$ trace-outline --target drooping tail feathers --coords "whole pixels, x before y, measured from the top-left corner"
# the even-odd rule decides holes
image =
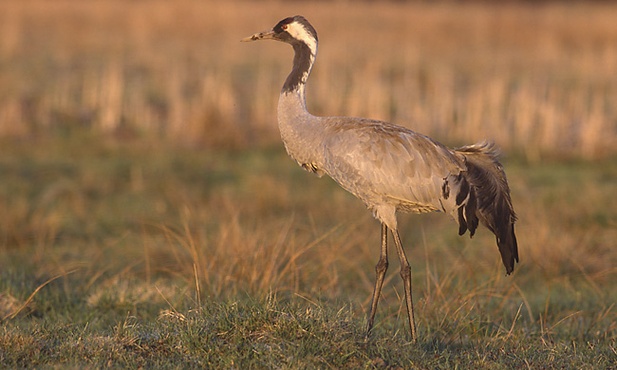
[[[510,274],[513,270],[515,262],[519,262],[517,242],[514,229],[514,224],[517,218],[512,205],[509,188],[504,170],[498,159],[498,151],[492,143],[485,142],[459,148],[455,151],[465,156],[467,171],[462,173],[465,180],[462,185],[457,198],[457,204],[463,203],[458,198],[468,198],[465,206],[458,209],[459,215],[459,234],[463,235],[468,228],[472,237],[479,221],[495,234],[497,243],[507,274]],[[469,189],[468,194],[463,190],[466,185]]]

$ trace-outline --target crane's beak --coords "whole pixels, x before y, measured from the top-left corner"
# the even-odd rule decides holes
[[[260,32],[252,35],[252,36],[247,37],[240,40],[242,42],[249,42],[253,41],[269,39],[273,39],[274,37],[274,33],[273,29],[268,31]]]

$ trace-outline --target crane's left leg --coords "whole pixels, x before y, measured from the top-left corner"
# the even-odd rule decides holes
[[[381,249],[379,261],[375,267],[376,273],[376,279],[372,299],[370,315],[369,315],[365,340],[368,340],[368,338],[372,329],[377,308],[380,297],[385,275],[388,268],[387,245],[387,226],[382,222],[381,229]]]
[[[411,269],[403,248],[401,240],[397,230],[392,229],[392,232],[394,239],[401,266],[400,273],[404,284],[406,304],[407,310],[411,333],[412,343],[417,341],[416,329],[412,296],[411,281]]]

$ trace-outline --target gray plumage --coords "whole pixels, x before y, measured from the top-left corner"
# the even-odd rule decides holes
[[[278,122],[281,136],[288,154],[304,168],[320,176],[327,174],[342,187],[364,202],[382,224],[382,238],[380,259],[376,267],[377,276],[367,328],[367,338],[371,330],[387,266],[387,229],[391,230],[401,263],[401,275],[403,279],[412,340],[417,340],[411,292],[411,273],[398,233],[396,211],[419,213],[439,211],[449,214],[458,222],[460,236],[468,231],[473,236],[480,222],[495,234],[498,246],[507,275],[511,273],[519,257],[514,227],[516,219],[505,174],[497,158],[497,152],[492,144],[481,143],[452,150],[426,136],[390,123],[362,118],[344,117],[316,117],[307,112],[305,98],[305,85],[316,57],[318,40],[316,31],[304,17],[296,16],[283,19],[271,30],[255,34],[241,41],[272,39],[291,44],[294,50],[293,67],[282,88],[278,106]]]

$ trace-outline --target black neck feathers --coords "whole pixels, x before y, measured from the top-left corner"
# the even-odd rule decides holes
[[[288,92],[296,90],[302,85],[305,84],[307,78],[311,70],[314,57],[310,48],[303,42],[296,42],[292,44],[295,53],[293,63],[293,67],[284,84],[282,90],[284,92]]]

